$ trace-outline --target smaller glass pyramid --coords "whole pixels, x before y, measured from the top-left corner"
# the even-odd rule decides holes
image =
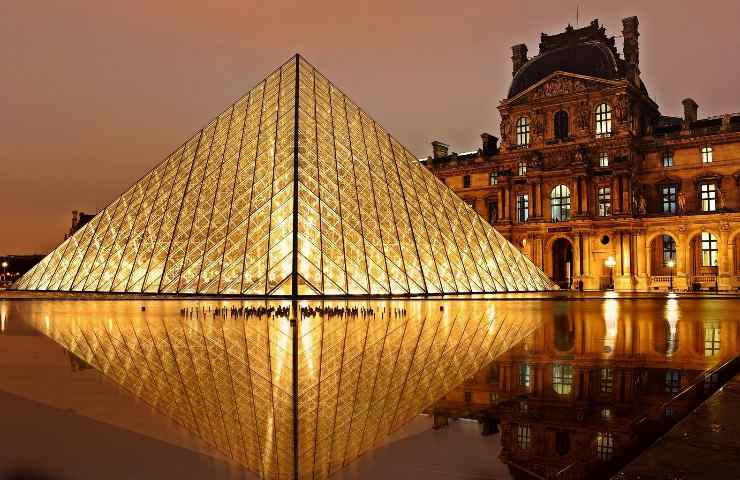
[[[391,296],[556,290],[547,276],[452,192],[399,143],[298,54],[204,127],[16,282],[14,289],[74,292],[110,292],[263,296]]]

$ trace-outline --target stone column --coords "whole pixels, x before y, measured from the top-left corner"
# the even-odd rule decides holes
[[[615,290],[620,291],[632,291],[633,289],[632,279],[631,252],[631,233],[619,232],[617,250],[618,254],[615,279]]]
[[[536,185],[533,183],[529,183],[529,197],[528,214],[530,218],[537,217],[536,206]]]
[[[729,225],[722,225],[720,228],[720,236],[718,240],[718,254],[719,258],[718,267],[718,290],[723,291],[727,291],[731,290],[732,282],[731,274],[734,276],[734,271],[730,270],[730,261],[731,256],[729,252],[731,246],[729,242]]]
[[[504,193],[505,209],[505,220],[510,220],[511,218],[511,189],[507,186]]]
[[[584,273],[583,277],[584,285],[584,290],[599,290],[599,276],[593,274],[593,262],[591,245],[592,237],[589,232],[582,232],[583,244],[583,248],[582,253],[584,261]]]
[[[576,233],[573,239],[573,260],[571,276],[572,278],[570,287],[573,289],[577,289],[578,281],[581,280],[582,272],[580,268],[581,253],[580,242],[580,233]]]
[[[612,178],[611,190],[612,189],[611,195],[612,201],[612,206],[613,214],[617,214],[621,213],[620,203],[621,205],[620,179],[619,175]]]
[[[497,191],[497,220],[503,220],[503,214],[504,216],[503,209],[503,196],[500,187]]]
[[[647,237],[645,232],[640,232],[635,235],[636,247],[637,273],[637,280],[636,289],[639,291],[648,291],[649,279],[647,272],[648,251],[647,244]]]
[[[690,247],[687,234],[687,228],[683,226],[679,228],[678,240],[676,247],[676,264],[674,280],[674,290],[687,290],[689,285],[689,271]]]

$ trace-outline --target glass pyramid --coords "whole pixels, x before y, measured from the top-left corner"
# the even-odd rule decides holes
[[[552,290],[556,287],[541,271],[432,174],[400,144],[304,59],[296,55],[202,129],[18,280],[14,289],[74,292],[109,292],[275,296],[370,295],[385,296]]]
[[[31,320],[35,327],[132,394],[262,478],[327,478],[371,448],[385,444],[392,433],[531,333],[541,320],[537,309],[526,307],[527,315],[497,313],[494,301],[404,300],[387,299],[330,306],[341,310],[308,311],[301,302],[283,300],[266,303],[219,302],[228,313],[216,315],[202,304],[163,302],[147,302],[147,312],[140,311],[141,302],[99,302],[58,301],[35,307]],[[262,314],[232,315],[230,308],[286,307],[282,314],[273,309]],[[328,307],[317,301],[312,307]]]

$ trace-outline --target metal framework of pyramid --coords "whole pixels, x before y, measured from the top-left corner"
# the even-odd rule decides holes
[[[340,306],[366,308],[364,313],[353,315],[302,314],[299,309],[289,316],[265,315],[242,318],[205,314],[181,316],[171,302],[152,302],[144,313],[140,309],[141,301],[117,303],[117,308],[101,307],[98,302],[57,301],[33,312],[30,320],[41,331],[131,393],[246,468],[266,479],[325,479],[368,451],[389,442],[389,435],[530,334],[541,322],[536,308],[526,315],[499,315],[492,301],[405,300],[387,299]],[[291,306],[299,301],[276,300],[271,305]],[[225,306],[243,307],[249,305],[239,301]],[[200,312],[203,305],[186,303]]]
[[[381,127],[300,56],[296,55],[202,129],[30,270],[13,287],[18,290],[276,296],[368,295],[382,296],[554,290],[554,284],[529,259],[491,227]]]

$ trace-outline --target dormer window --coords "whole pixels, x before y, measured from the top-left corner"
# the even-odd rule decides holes
[[[568,113],[562,110],[555,113],[554,118],[554,128],[555,138],[560,139],[566,139],[569,134],[569,122]]]
[[[520,176],[525,176],[527,172],[527,166],[526,162],[522,161],[520,161],[517,166],[517,175]]]
[[[601,152],[599,156],[599,167],[608,167],[609,165],[609,154],[606,152]]]
[[[520,117],[516,124],[516,142],[518,146],[525,147],[529,145],[530,141],[530,126],[529,121],[527,117]]]
[[[612,107],[607,103],[602,103],[596,107],[596,137],[607,137],[611,135],[612,131]]]
[[[701,154],[702,162],[703,164],[712,163],[713,161],[713,148],[710,146],[705,146],[701,148]]]

